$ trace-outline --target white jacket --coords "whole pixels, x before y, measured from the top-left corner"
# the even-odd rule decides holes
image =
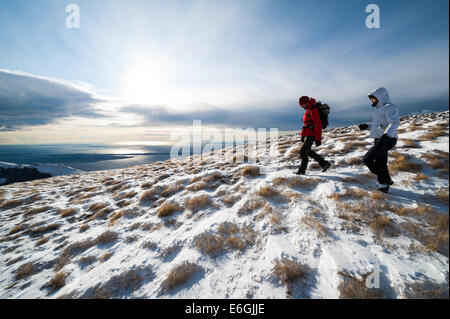
[[[378,99],[378,103],[376,107],[374,107],[373,114],[373,122],[369,125],[370,129],[370,138],[380,138],[384,134],[385,134],[392,138],[398,138],[397,129],[400,125],[399,108],[395,105],[391,103],[388,91],[385,88],[381,87],[370,92],[368,95],[373,95]]]

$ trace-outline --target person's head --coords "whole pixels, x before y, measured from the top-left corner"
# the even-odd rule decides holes
[[[310,100],[311,99],[307,96],[302,96],[299,100],[299,104],[302,108],[306,109],[308,107]]]
[[[373,107],[377,106],[379,102],[377,98],[373,95],[370,95],[368,96],[372,103],[372,105]]]
[[[368,93],[368,96],[370,100],[373,107],[382,106],[391,103],[388,91],[384,87],[380,87]]]

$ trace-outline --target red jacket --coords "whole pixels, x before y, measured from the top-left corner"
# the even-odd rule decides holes
[[[305,137],[310,136],[314,136],[316,141],[321,141],[322,129],[322,123],[320,117],[319,111],[317,107],[312,108],[316,103],[315,99],[311,98],[305,113],[303,117],[303,122],[304,126],[301,131],[300,135]],[[307,127],[313,125],[313,130]]]

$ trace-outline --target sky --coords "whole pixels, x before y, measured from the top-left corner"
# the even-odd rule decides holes
[[[166,1],[130,0],[63,1],[59,0],[0,0],[0,144],[93,143],[126,143],[135,142],[159,145],[168,141],[168,137],[175,128],[192,126],[193,120],[202,120],[203,127],[277,128],[281,131],[301,129],[302,110],[298,106],[298,98],[304,94],[331,105],[330,123],[335,126],[369,121],[371,108],[366,93],[382,85],[389,90],[392,101],[401,109],[401,114],[449,109],[449,2],[445,0],[391,0],[387,1],[327,0]],[[366,28],[366,6],[372,2],[380,7],[380,28]],[[80,28],[66,28],[66,6],[76,4],[80,10]]]

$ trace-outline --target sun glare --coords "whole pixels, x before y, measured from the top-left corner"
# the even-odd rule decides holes
[[[168,69],[166,68],[164,63],[160,63],[154,62],[149,59],[141,59],[133,62],[126,70],[124,74],[123,80],[124,98],[129,101],[134,103],[151,104],[164,103],[170,98],[168,94]]]

